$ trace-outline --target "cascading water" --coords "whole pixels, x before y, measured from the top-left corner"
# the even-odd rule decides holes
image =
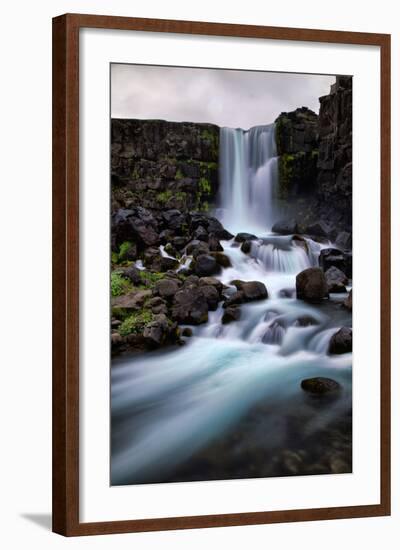
[[[254,127],[246,131],[241,129],[221,128],[220,133],[220,194],[223,223],[236,231],[253,230],[269,230],[279,214],[275,199],[277,183],[277,154],[275,140],[275,124]]]
[[[310,305],[295,298],[295,280],[298,273],[308,267],[318,265],[318,256],[323,245],[308,238],[278,235],[267,232],[279,214],[275,193],[277,178],[277,161],[273,125],[253,127],[249,130],[221,128],[220,161],[221,169],[220,208],[217,215],[228,230],[254,232],[258,238],[252,241],[250,253],[245,255],[234,240],[220,242],[232,265],[216,276],[226,286],[225,295],[234,292],[233,280],[262,281],[268,290],[269,299],[241,305],[241,318],[229,324],[222,324],[224,309],[221,302],[216,311],[209,312],[208,323],[192,327],[193,337],[185,339],[185,346],[178,349],[165,349],[141,356],[121,358],[114,362],[111,375],[112,439],[111,483],[118,484],[287,475],[286,466],[282,466],[282,453],[300,450],[298,456],[308,457],[302,472],[321,473],[323,457],[313,454],[324,432],[334,419],[342,420],[351,408],[351,354],[331,356],[328,352],[330,338],[341,326],[352,323],[350,314],[332,302],[321,306]],[[314,376],[331,376],[342,385],[342,393],[331,408],[319,412],[318,403],[306,403],[299,387],[301,379]],[[190,265],[191,256],[183,256],[179,271]],[[162,246],[161,253],[168,256]]]

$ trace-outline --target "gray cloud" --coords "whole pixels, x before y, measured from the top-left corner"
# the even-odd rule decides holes
[[[273,122],[282,111],[289,111],[305,105],[317,113],[319,109],[319,97],[328,94],[335,77],[331,75],[315,75],[228,70],[202,69],[154,66],[113,64],[111,68],[111,116],[116,118],[164,119],[174,121],[208,122],[223,126],[248,128],[256,125]]]

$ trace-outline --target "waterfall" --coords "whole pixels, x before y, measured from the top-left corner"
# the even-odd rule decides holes
[[[275,124],[252,127],[248,131],[224,127],[220,132],[220,179],[221,183],[220,198],[222,213],[222,220],[225,225],[233,230],[251,229],[261,231],[270,230],[278,214],[278,210],[276,202],[277,166],[277,155],[275,139]]]

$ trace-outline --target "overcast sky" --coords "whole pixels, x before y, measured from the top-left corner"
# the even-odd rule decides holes
[[[329,93],[330,85],[336,80],[333,76],[206,69],[136,65],[112,64],[111,69],[111,117],[118,118],[162,119],[172,121],[183,121],[215,123],[220,126],[239,127],[246,129],[252,126],[273,122],[282,111],[291,111],[303,105],[318,113],[319,107],[319,97]]]

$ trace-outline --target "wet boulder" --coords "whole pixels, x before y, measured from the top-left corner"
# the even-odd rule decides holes
[[[199,288],[206,300],[208,305],[208,309],[214,311],[216,310],[218,306],[218,302],[220,301],[220,296],[217,290],[214,286],[208,285],[203,285],[199,287]]]
[[[309,268],[299,273],[296,277],[296,291],[297,299],[312,302],[319,302],[328,296],[328,287],[324,273],[320,268]]]
[[[301,380],[301,388],[305,391],[312,394],[320,395],[334,393],[340,390],[341,388],[340,384],[334,380],[329,378],[321,377],[316,377],[312,378]]]
[[[211,252],[210,255],[214,257],[219,266],[226,268],[231,267],[231,261],[229,257],[221,252]]]
[[[268,293],[264,283],[257,281],[248,281],[250,282],[245,282],[241,284],[240,290],[242,291],[244,295],[245,301],[251,301],[262,300],[268,298]]]
[[[217,262],[216,258],[208,254],[201,254],[192,262],[191,267],[195,274],[200,277],[211,276],[216,274],[220,272],[221,267]]]
[[[343,307],[347,309],[348,311],[352,311],[352,289],[351,289],[348,295],[344,301],[343,302]]]
[[[228,324],[232,322],[237,321],[239,320],[241,316],[241,312],[239,307],[235,306],[230,306],[225,309],[225,310],[222,317],[222,324]]]
[[[201,225],[199,225],[196,229],[193,234],[193,238],[201,241],[208,242],[209,235],[208,234],[207,230]]]
[[[254,234],[243,232],[239,232],[235,237],[235,242],[242,243],[245,241],[257,240],[257,236],[253,235]]]
[[[339,269],[333,266],[331,266],[325,273],[329,293],[343,293],[347,292],[346,287],[348,283],[348,277]]]
[[[193,335],[193,330],[189,327],[185,327],[182,331],[182,336],[187,337],[192,337]]]
[[[287,235],[294,234],[299,232],[297,221],[295,219],[292,219],[288,220],[281,220],[275,223],[272,227],[272,232],[277,233],[283,235]]]
[[[350,353],[352,350],[352,329],[349,327],[343,327],[333,335],[330,340],[329,345],[329,354],[339,354]]]
[[[220,296],[221,294],[223,289],[223,285],[221,281],[214,277],[203,277],[199,279],[199,285],[202,286],[211,286],[215,288],[219,294]]]
[[[241,245],[241,247],[240,248],[243,253],[248,254],[251,252],[251,241],[249,240],[245,240]]]
[[[341,231],[336,238],[335,245],[339,248],[343,250],[351,250],[352,246],[352,237],[351,233],[345,231]]]
[[[238,305],[244,303],[245,301],[244,297],[244,293],[241,291],[236,291],[228,296],[225,300],[223,306],[224,310],[232,306]]]
[[[319,264],[323,271],[327,271],[331,267],[335,267],[341,270],[347,277],[352,278],[352,254],[338,249],[332,248],[327,248],[320,251]]]
[[[212,234],[209,238],[208,242],[209,250],[213,252],[221,252],[224,250],[219,240],[213,235]]]
[[[187,255],[191,255],[195,258],[200,255],[203,254],[208,254],[209,252],[209,248],[208,244],[204,242],[197,239],[193,239],[195,240],[190,241],[186,247],[186,251]]]
[[[196,325],[207,322],[208,320],[208,304],[205,296],[201,290],[197,287],[193,286],[191,288],[187,288],[180,290],[175,294],[172,307],[172,318],[179,323],[183,324]]]

